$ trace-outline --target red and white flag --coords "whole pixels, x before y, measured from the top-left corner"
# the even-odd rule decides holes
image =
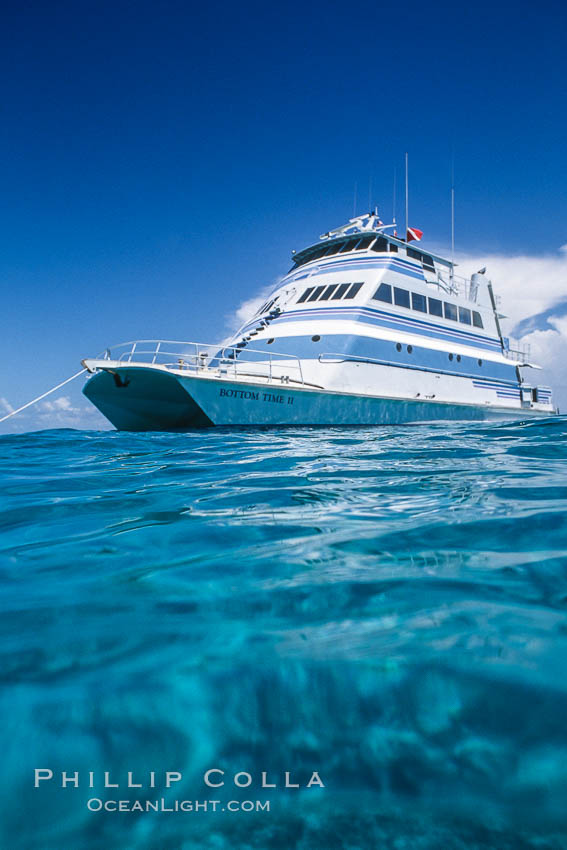
[[[406,241],[409,242],[413,240],[420,241],[423,235],[423,231],[416,228],[408,228]]]

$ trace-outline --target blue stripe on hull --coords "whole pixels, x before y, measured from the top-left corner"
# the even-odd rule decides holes
[[[269,354],[273,348],[280,354],[288,354],[296,356],[303,360],[315,359],[322,355],[338,354],[356,358],[378,360],[381,364],[472,378],[479,380],[497,381],[499,386],[503,383],[514,387],[518,386],[516,370],[514,363],[497,363],[485,360],[479,365],[478,358],[462,355],[459,362],[455,356],[450,361],[448,353],[416,345],[412,345],[412,353],[407,352],[408,346],[403,344],[398,352],[395,342],[378,338],[347,334],[327,334],[318,342],[313,342],[310,336],[281,337],[276,339],[274,344],[268,345],[265,339],[257,340],[252,344],[255,350]],[[245,362],[264,359],[264,354],[254,354],[244,349],[238,362]]]
[[[272,325],[280,325],[292,321],[333,320],[347,320],[419,335],[429,338],[494,351],[501,351],[501,345],[499,341],[469,331],[437,325],[433,322],[400,315],[370,307],[362,306],[346,307],[348,306],[334,307],[326,307],[303,309],[287,311],[273,321]],[[257,325],[258,318],[244,326],[241,333],[244,334]]]
[[[390,257],[353,257],[349,259],[343,259],[325,264],[314,265],[312,268],[297,275],[293,274],[284,278],[281,285],[294,282],[307,277],[314,277],[319,275],[347,270],[356,270],[377,268],[383,270],[389,270],[425,282],[425,276],[419,267],[400,259]]]

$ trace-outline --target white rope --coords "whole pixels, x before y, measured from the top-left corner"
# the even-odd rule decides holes
[[[36,398],[17,409],[12,411],[0,419],[0,423],[13,416],[44,398],[62,387],[88,370],[83,369],[82,370]]]

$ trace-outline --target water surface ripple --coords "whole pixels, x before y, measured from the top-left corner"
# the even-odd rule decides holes
[[[0,846],[16,850],[251,848],[436,850],[440,848],[567,848],[567,418],[513,424],[361,428],[220,429],[179,435],[57,431],[0,437],[0,534],[2,755],[6,789],[1,806]],[[92,796],[108,799],[271,800],[271,813],[91,813],[85,804]],[[326,788],[261,790],[262,770],[282,784],[285,770],[302,785],[316,769]],[[143,789],[101,789],[99,779],[107,769],[124,784],[128,770],[145,777]],[[201,776],[211,766],[226,769],[227,789],[206,789]],[[33,788],[33,768],[52,768],[58,781]],[[80,771],[82,785],[61,789],[60,771]],[[238,789],[227,779],[240,770],[253,774],[252,786]],[[162,784],[165,770],[182,771],[183,781],[168,791]],[[88,771],[96,771],[95,789],[87,788]],[[146,787],[151,770],[156,771],[156,788]]]

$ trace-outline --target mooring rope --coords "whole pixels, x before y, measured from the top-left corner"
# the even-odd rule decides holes
[[[64,381],[55,386],[46,392],[15,410],[12,411],[0,419],[0,423],[13,416],[44,398],[62,387],[88,370],[84,368]]]

